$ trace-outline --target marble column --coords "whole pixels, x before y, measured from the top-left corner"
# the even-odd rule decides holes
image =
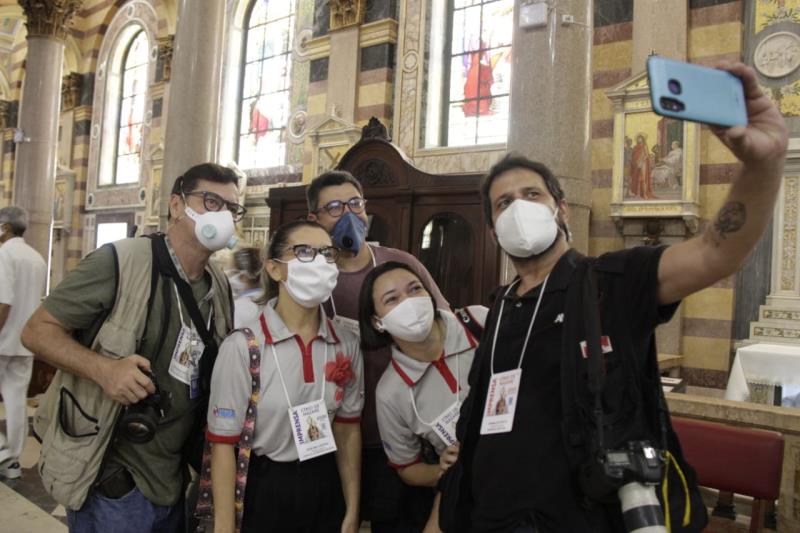
[[[84,0],[18,0],[27,18],[27,50],[25,74],[20,103],[14,178],[15,204],[28,210],[31,219],[25,237],[27,242],[46,259],[50,257],[52,214],[57,152],[59,109],[61,101],[62,68],[67,25],[82,4]]]
[[[689,3],[685,0],[634,0],[632,73],[635,74],[645,70],[647,57],[654,52],[659,55],[684,62],[687,57],[688,36],[687,38]]]
[[[588,248],[589,211],[591,203],[591,118],[590,113],[592,28],[593,2],[582,0],[559,0],[558,12],[550,8],[547,28],[519,29],[519,8],[528,1],[516,0],[514,18],[513,53],[508,149],[542,162],[552,169],[564,188],[570,209],[569,225],[573,235],[573,246],[585,253]],[[561,23],[562,14],[573,15],[575,23],[566,26]]]
[[[165,229],[170,193],[175,179],[191,166],[206,162],[217,162],[219,138],[218,131],[222,86],[222,67],[226,28],[226,2],[218,0],[180,0],[178,8],[178,22],[172,59],[169,94],[166,115],[165,156],[160,195],[160,226]]]

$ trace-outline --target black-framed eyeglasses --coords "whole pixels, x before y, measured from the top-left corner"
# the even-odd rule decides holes
[[[335,263],[339,254],[339,249],[334,246],[326,246],[317,248],[304,244],[298,244],[289,248],[300,262],[313,262],[318,253],[323,256],[328,263]]]
[[[211,212],[217,212],[226,209],[230,211],[235,222],[239,221],[243,218],[247,211],[245,207],[237,203],[227,201],[218,194],[208,191],[195,191],[191,192],[182,192],[185,201],[185,196],[197,196],[202,197],[205,209]]]
[[[343,215],[345,207],[346,205],[352,213],[359,214],[363,212],[366,204],[366,199],[359,197],[354,197],[344,202],[337,200],[332,201],[317,209],[316,212],[324,210],[331,216],[337,218]]]

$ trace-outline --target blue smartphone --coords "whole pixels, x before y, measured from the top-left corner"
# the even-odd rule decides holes
[[[647,66],[652,107],[657,114],[668,117],[726,127],[741,125],[747,125],[747,114],[742,83],[739,78],[727,72],[720,70],[668,59],[658,56],[649,56]]]

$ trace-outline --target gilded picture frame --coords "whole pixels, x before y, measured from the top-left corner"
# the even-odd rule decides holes
[[[678,218],[683,220],[691,233],[696,233],[699,219],[699,144],[700,128],[698,124],[659,116],[652,111],[646,71],[628,79],[606,92],[614,105],[612,195],[610,207],[611,218],[621,226],[625,218]]]

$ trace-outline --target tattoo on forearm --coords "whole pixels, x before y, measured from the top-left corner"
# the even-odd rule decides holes
[[[745,205],[741,202],[733,201],[727,203],[721,208],[713,225],[713,239],[715,246],[719,246],[723,240],[725,240],[729,234],[734,233],[742,228],[746,221],[746,210]]]

